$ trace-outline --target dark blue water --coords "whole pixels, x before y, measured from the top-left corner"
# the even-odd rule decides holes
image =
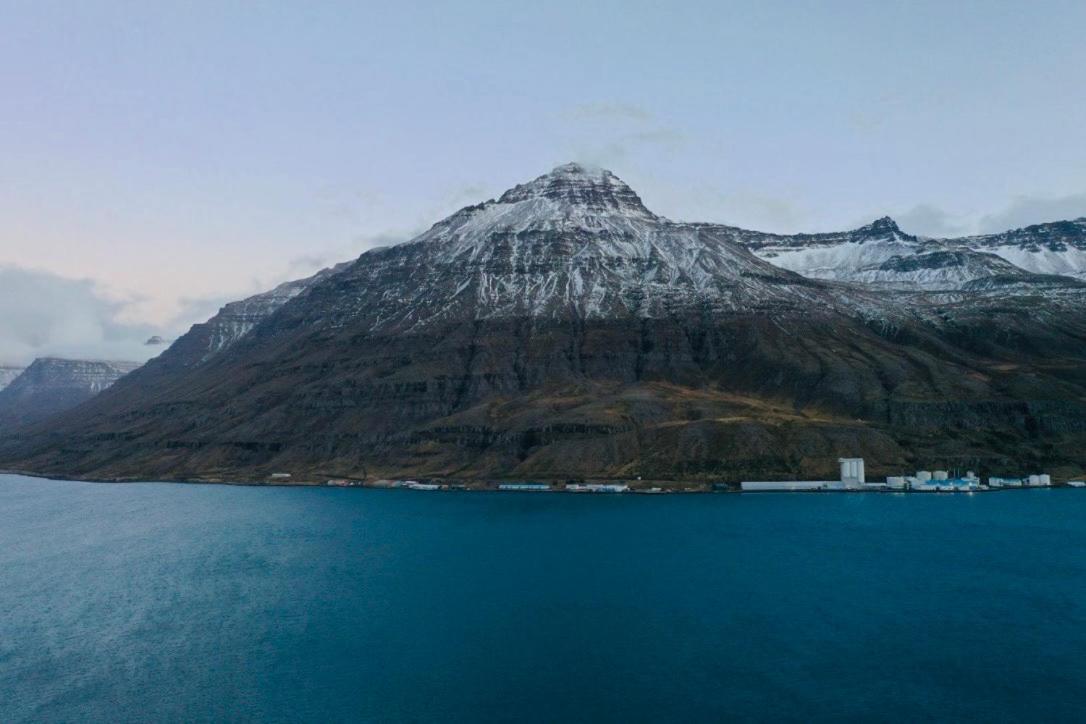
[[[0,476],[0,721],[85,721],[614,720],[1082,720],[1086,713],[1086,491],[1013,491],[970,496],[812,495],[591,496],[69,483]]]

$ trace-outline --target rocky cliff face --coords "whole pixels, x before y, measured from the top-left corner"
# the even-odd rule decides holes
[[[96,395],[140,365],[132,362],[73,360],[53,358],[38,358],[0,392],[0,434],[10,433],[15,427],[43,420],[74,407]]]
[[[319,281],[344,268],[346,263],[336,267],[325,269],[308,278],[286,282],[268,291],[225,305],[206,322],[194,325],[187,333],[176,340],[160,355],[147,364],[152,371],[162,368],[178,370],[202,364],[230,347],[278,309]]]
[[[914,253],[922,243],[884,220],[853,233],[804,237],[815,247],[888,245],[898,252],[871,254],[869,263],[903,274],[982,263],[983,270],[937,293],[901,294],[870,284],[810,279],[758,257],[786,253],[755,233],[716,225],[675,223],[651,213],[629,187],[609,172],[569,164],[484,203],[462,209],[408,243],[371,252],[312,281],[220,346],[216,332],[243,311],[195,328],[159,358],[68,416],[0,445],[0,462],[10,467],[103,477],[261,477],[276,469],[314,476],[419,475],[536,477],[641,476],[675,480],[829,474],[838,455],[864,455],[873,473],[918,464],[982,469],[1010,461],[1080,469],[1086,462],[1086,288],[1066,278],[1035,277],[992,256],[941,247]],[[789,249],[808,243],[790,236]]]

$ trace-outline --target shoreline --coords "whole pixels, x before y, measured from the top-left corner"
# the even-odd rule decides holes
[[[427,484],[423,487],[413,487],[402,481],[383,480],[373,481],[354,479],[328,479],[323,482],[310,480],[239,480],[199,478],[158,478],[106,478],[79,476],[58,477],[48,474],[20,470],[0,469],[0,475],[9,475],[61,482],[78,482],[100,484],[142,484],[215,485],[244,487],[297,488],[342,488],[374,490],[452,493],[458,492],[475,493],[485,492],[498,493],[592,495],[679,495],[732,494],[765,495],[776,494],[861,494],[959,495],[978,493],[991,493],[1017,490],[1080,489],[1069,481],[1055,482],[1047,486],[1033,485],[990,487],[986,486],[970,490],[932,490],[890,489],[881,487],[859,488],[776,490],[742,490],[741,483],[690,483],[673,487],[659,484],[672,481],[636,481],[641,484],[648,483],[649,487],[643,485],[622,490],[567,489],[564,483],[541,483],[554,486],[544,489],[502,489],[501,484],[523,484],[518,481],[467,481],[459,479],[426,478]],[[588,484],[613,485],[609,482]]]

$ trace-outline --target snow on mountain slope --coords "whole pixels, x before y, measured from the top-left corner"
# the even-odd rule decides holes
[[[1086,233],[1081,249],[1075,246],[1075,222],[1062,222],[1005,234],[957,239],[931,239],[906,234],[887,216],[868,225],[849,232],[817,234],[779,235],[732,229],[731,234],[760,257],[777,265],[812,278],[864,283],[882,288],[934,292],[964,289],[968,283],[992,276],[1047,274],[1086,275]],[[1055,232],[1068,223],[1074,227],[1061,235]]]
[[[412,331],[427,325],[455,319],[534,318],[656,318],[696,308],[717,313],[731,311],[836,309],[885,316],[875,297],[857,289],[830,289],[755,257],[724,227],[673,222],[649,212],[632,189],[610,172],[570,163],[504,193],[499,199],[463,208],[411,241],[390,248],[366,252],[352,267],[317,285],[306,299],[319,298],[322,304],[302,310],[290,305],[303,323],[336,327],[359,323],[370,330]]]
[[[0,366],[0,391],[6,387],[21,374],[24,368],[12,366]]]
[[[858,270],[874,268],[896,257],[913,256],[926,246],[916,237],[904,234],[888,216],[865,226],[849,232],[819,234],[777,235],[746,232],[743,241],[758,256],[776,265],[813,278],[851,281]]]
[[[1070,221],[1061,221],[1035,225],[996,234],[941,240],[946,245],[958,248],[969,248],[995,254],[1028,271],[1040,274],[1056,274],[1086,279],[1086,217]]]
[[[250,332],[253,328],[280,308],[318,282],[345,268],[348,264],[344,263],[324,270],[307,278],[285,282],[270,290],[244,299],[226,304],[212,317],[205,322],[193,325],[191,329],[172,343],[164,352],[148,364],[147,369],[191,367],[203,363],[230,347]]]
[[[309,278],[285,282],[271,290],[236,302],[228,303],[207,323],[206,337],[207,347],[205,359],[228,347],[244,336],[257,324],[270,315],[284,304],[300,294],[314,284],[335,272],[337,267],[322,270]]]
[[[138,367],[140,363],[119,361],[77,360],[53,358],[38,358],[0,392],[0,428],[9,428],[13,426],[43,419],[58,412],[69,409],[101,392]]]
[[[972,282],[996,276],[1007,277],[1027,277],[1023,270],[995,255],[968,250],[939,250],[921,251],[912,255],[894,256],[881,263],[860,268],[848,276],[847,280],[906,291],[933,291],[963,289]]]
[[[193,366],[227,349],[299,294],[320,286],[321,304],[304,312],[294,311],[295,321],[338,328],[362,317],[372,329],[409,330],[452,318],[555,317],[572,313],[586,319],[622,316],[657,317],[697,305],[711,310],[827,308],[870,318],[884,318],[895,313],[876,292],[890,290],[940,292],[960,291],[975,280],[1029,274],[1005,259],[1030,254],[1026,268],[1046,272],[1065,268],[1086,270],[1086,259],[1076,268],[1073,254],[1086,252],[1074,246],[1082,224],[1073,221],[1058,242],[1051,232],[1061,225],[964,240],[925,239],[904,233],[889,216],[852,231],[818,234],[778,235],[713,224],[672,222],[649,211],[635,192],[610,171],[572,163],[506,191],[500,198],[461,209],[408,243],[369,251],[357,260],[225,306],[207,323],[196,325],[159,357],[159,364]],[[788,272],[812,279],[853,284],[830,292]]]

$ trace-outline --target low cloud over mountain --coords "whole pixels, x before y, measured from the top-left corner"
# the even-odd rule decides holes
[[[143,360],[158,350],[144,346],[143,342],[158,331],[150,325],[127,323],[122,319],[127,302],[109,299],[92,280],[67,278],[47,272],[12,266],[0,266],[0,360],[11,363],[30,363],[34,358],[49,355],[88,358]]]

